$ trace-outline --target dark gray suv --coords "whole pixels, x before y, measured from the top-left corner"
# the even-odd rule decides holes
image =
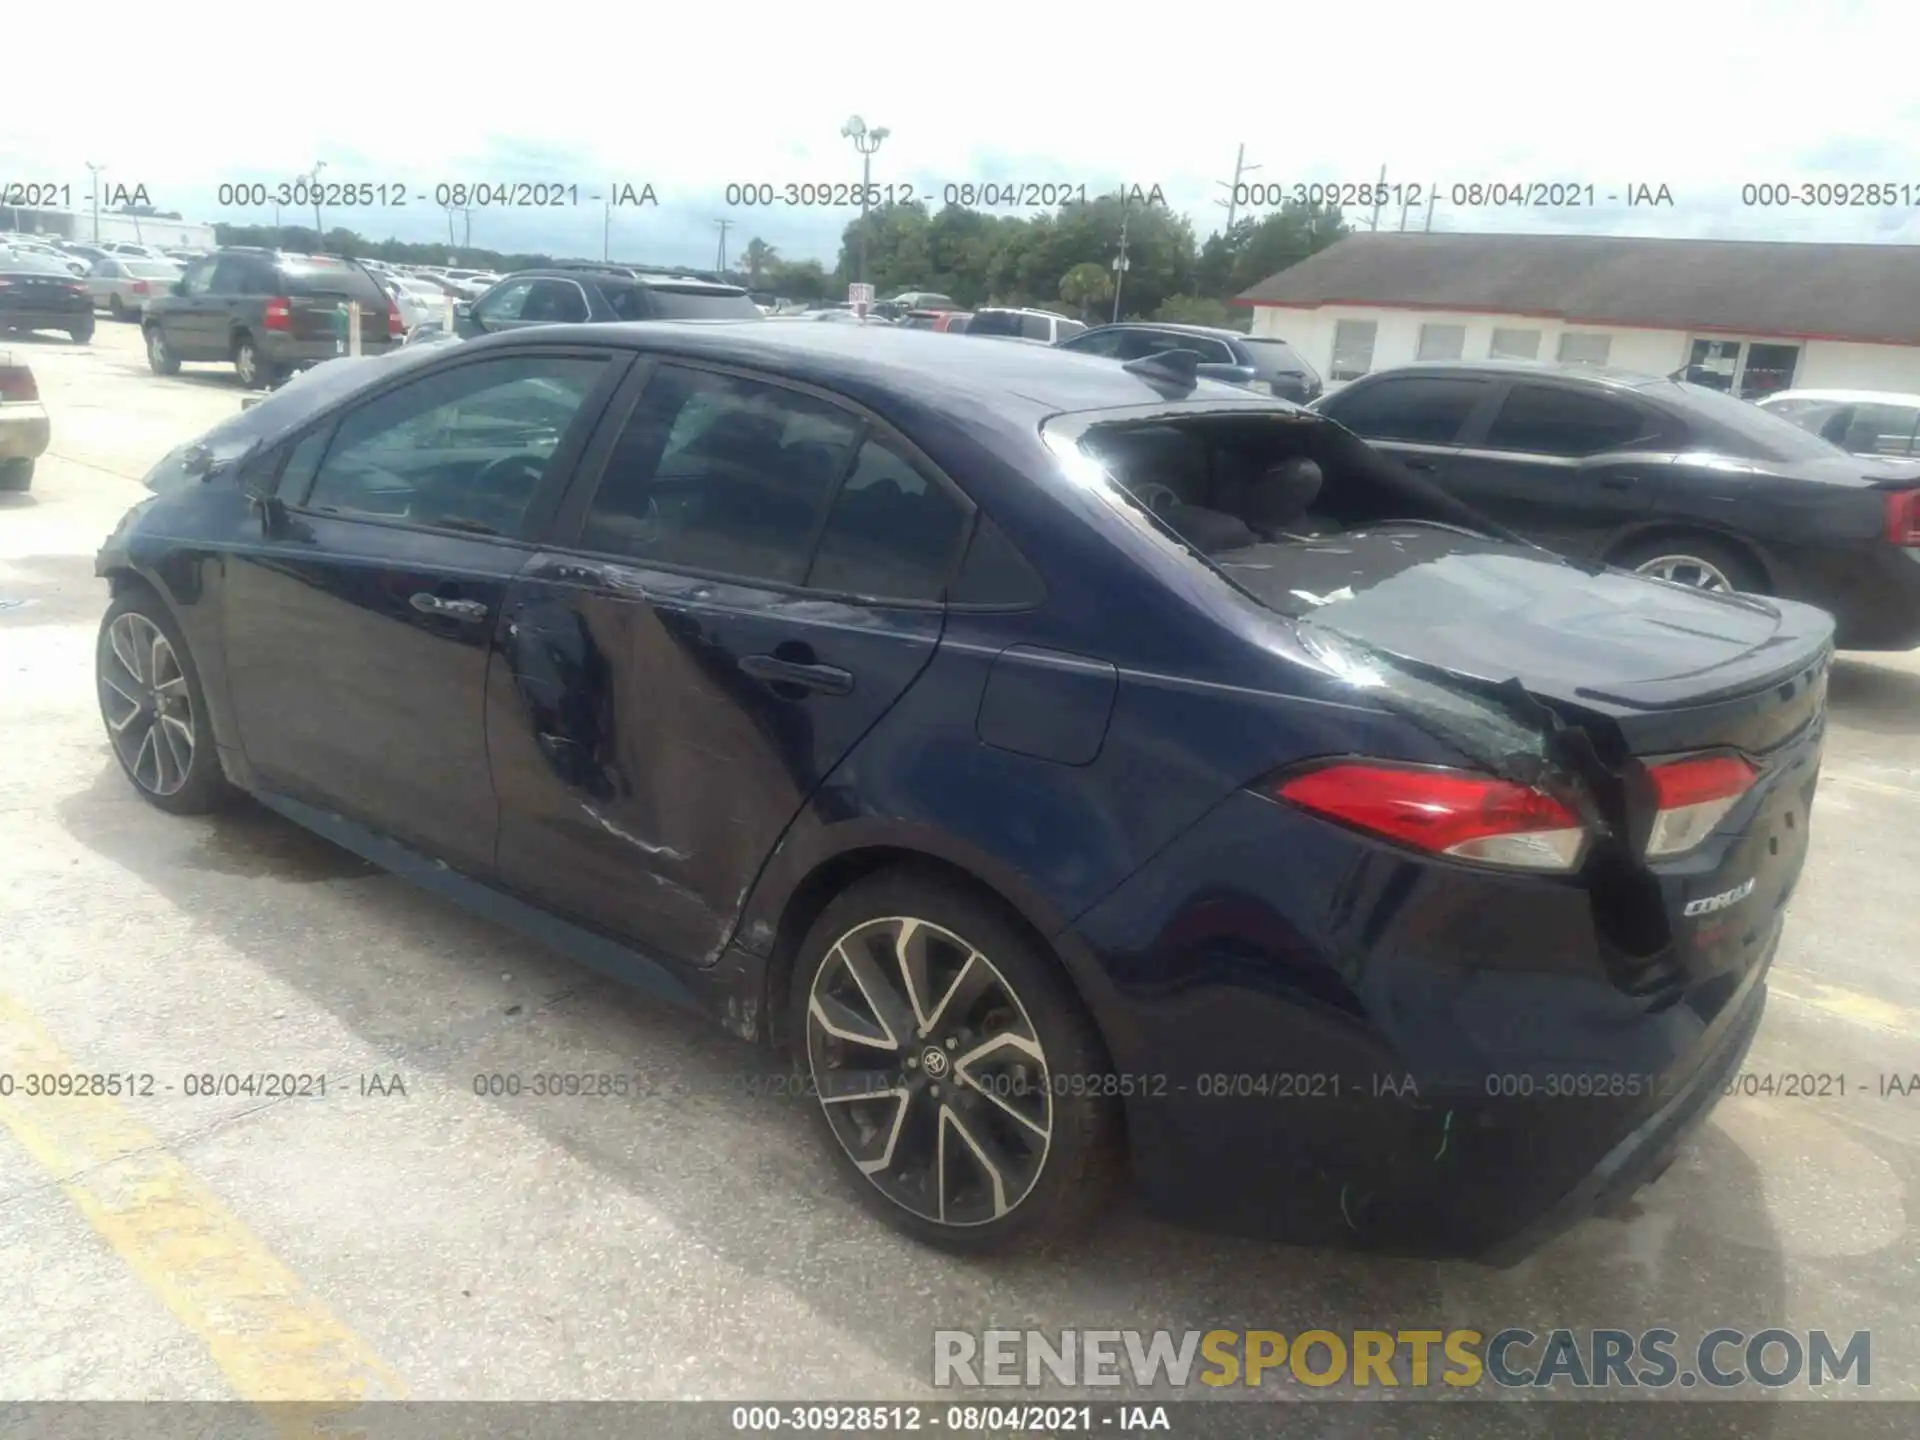
[[[347,312],[352,301],[360,306],[360,349],[365,354],[378,354],[402,342],[406,326],[395,304],[369,271],[350,259],[228,247],[193,262],[167,292],[148,301],[142,324],[149,363],[155,374],[175,375],[184,361],[230,363],[247,389],[268,389],[297,370],[349,352]]]
[[[1058,348],[1130,361],[1172,349],[1186,349],[1200,354],[1208,378],[1223,380],[1301,404],[1314,400],[1323,390],[1322,376],[1284,340],[1250,336],[1223,328],[1153,322],[1119,322],[1095,327],[1058,343]]]

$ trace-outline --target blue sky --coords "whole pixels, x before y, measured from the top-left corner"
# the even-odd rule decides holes
[[[107,184],[145,184],[155,203],[197,219],[272,223],[273,211],[220,208],[221,183],[290,180],[325,159],[325,179],[406,185],[418,198],[407,210],[329,210],[325,218],[379,237],[444,238],[448,219],[429,199],[439,181],[549,181],[581,187],[579,208],[473,211],[475,245],[599,255],[603,207],[584,198],[614,179],[655,186],[659,207],[615,213],[610,246],[617,257],[710,264],[720,217],[732,220],[731,250],[757,234],[788,256],[831,259],[850,210],[727,207],[727,183],[857,180],[860,160],[838,131],[852,111],[893,131],[875,158],[874,179],[929,190],[964,181],[1157,186],[1206,233],[1225,218],[1216,201],[1243,141],[1256,183],[1391,181],[1441,185],[1435,229],[1551,229],[1763,239],[1920,240],[1920,98],[1875,56],[1907,53],[1914,20],[1904,3],[1742,4],[1623,0],[1586,10],[1484,0],[1450,4],[1181,10],[979,2],[881,13],[840,41],[813,15],[747,0],[671,23],[593,0],[557,12],[551,37],[537,18],[447,20],[444,9],[405,0],[331,14],[307,42],[305,12],[210,0],[146,26],[124,66],[82,68],[38,64],[10,74],[0,122],[0,180],[88,185],[87,161],[107,165]],[[1452,183],[1591,183],[1602,203],[1583,210],[1464,209],[1447,203]],[[1743,206],[1742,184],[1839,181],[1906,186],[1905,205]],[[77,37],[58,10],[32,5],[7,20],[9,49],[31,56],[72,50]],[[1669,189],[1672,207],[1626,209],[1603,199],[1637,185]],[[351,37],[351,64],[332,60]]]

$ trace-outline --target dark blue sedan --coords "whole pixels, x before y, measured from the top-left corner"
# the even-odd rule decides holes
[[[908,1233],[965,1251],[1072,1235],[1128,1176],[1162,1213],[1287,1239],[1494,1258],[1516,1254],[1653,1178],[1711,1106],[1758,1026],[1783,909],[1802,867],[1824,726],[1832,625],[1823,611],[1569,564],[1502,531],[1323,416],[1199,378],[1190,352],[1117,360],[850,327],[656,324],[546,327],[327,364],[166,459],[97,558],[112,591],[97,654],[107,736],[134,786],[160,809],[195,814],[244,793],[363,855],[793,1056],[824,1139],[861,1197]]]

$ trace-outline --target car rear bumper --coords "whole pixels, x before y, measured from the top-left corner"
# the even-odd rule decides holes
[[[1233,797],[1072,927],[1102,982],[1088,991],[1122,1085],[1135,1183],[1149,1208],[1171,1220],[1295,1243],[1508,1262],[1653,1178],[1722,1092],[1718,1077],[1739,1064],[1764,1006],[1766,977],[1799,861],[1785,858],[1726,935],[1684,952],[1684,983],[1656,995],[1622,982],[1594,924],[1593,897],[1579,886],[1412,860],[1250,794]]]
[[[262,359],[279,368],[292,369],[315,365],[348,353],[343,343],[332,338],[316,339],[299,339],[274,332],[262,332],[258,338],[258,348]],[[377,335],[362,330],[361,354],[380,354],[400,343],[388,336],[386,315],[383,311],[378,317],[379,329]]]
[[[50,424],[44,406],[38,402],[0,402],[0,460],[33,459],[46,452],[50,442]]]
[[[1837,648],[1859,650],[1906,650],[1920,647],[1920,550],[1879,543],[1860,549],[1826,552],[1796,564],[1791,596],[1829,611],[1835,618]]]
[[[94,316],[91,301],[83,299],[72,307],[60,309],[14,309],[0,310],[0,329],[33,330],[64,330],[92,325]]]

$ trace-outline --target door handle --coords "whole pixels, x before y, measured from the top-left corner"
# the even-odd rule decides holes
[[[413,608],[422,613],[468,622],[484,621],[489,612],[489,607],[482,602],[471,600],[449,599],[424,592],[413,594],[410,601]]]
[[[794,685],[829,695],[846,695],[853,689],[854,677],[850,672],[833,666],[801,663],[763,654],[743,657],[739,662],[740,668],[751,677],[770,684]]]
[[[1624,476],[1617,475],[1602,477],[1599,483],[1602,488],[1619,491],[1631,490],[1638,482],[1638,477],[1629,475]]]
[[[1434,462],[1410,457],[1404,457],[1401,462],[1407,469],[1423,472],[1433,472],[1438,468]]]

